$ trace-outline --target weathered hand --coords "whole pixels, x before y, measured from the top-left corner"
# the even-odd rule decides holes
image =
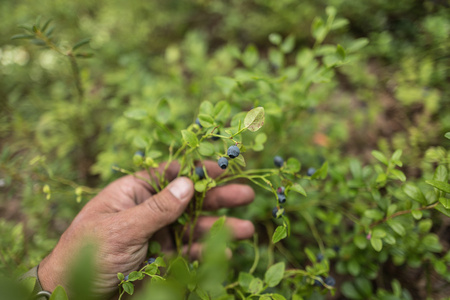
[[[69,293],[73,292],[67,284],[68,273],[67,266],[77,252],[87,241],[92,240],[97,243],[97,250],[98,274],[95,283],[95,293],[101,295],[108,295],[117,290],[118,281],[117,272],[128,274],[137,269],[146,259],[148,244],[149,240],[156,240],[161,244],[163,252],[169,252],[174,250],[173,242],[167,226],[172,223],[183,213],[194,194],[194,189],[192,181],[185,177],[176,178],[179,167],[177,163],[171,163],[166,172],[166,177],[171,183],[164,189],[159,194],[145,181],[133,176],[125,176],[113,182],[86,204],[63,235],[54,250],[41,262],[38,274],[42,285],[45,290],[52,291],[57,285],[61,285],[67,289]],[[254,192],[248,185],[234,184],[217,187],[207,192],[204,204],[204,210],[214,210],[225,207],[233,207],[247,204],[254,200]],[[252,222],[228,217],[227,222],[236,239],[245,239],[251,237],[255,231]],[[217,217],[200,217],[194,230],[196,239],[209,230]],[[210,177],[216,177],[223,172],[215,162],[207,161],[204,164]],[[201,245],[194,240],[191,250],[191,255],[198,256],[201,250]],[[141,171],[136,175],[150,179],[147,171]]]

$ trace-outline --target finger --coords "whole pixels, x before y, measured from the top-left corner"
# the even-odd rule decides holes
[[[208,176],[212,178],[216,178],[222,174],[226,170],[221,169],[216,161],[206,160],[207,161],[202,161],[197,163],[196,165],[198,166],[202,166],[204,165],[207,171]]]
[[[135,238],[148,240],[154,233],[175,221],[185,210],[194,193],[194,187],[192,181],[185,177],[180,177],[171,182],[168,186],[159,193],[154,195],[138,205],[119,213],[121,218],[134,229]]]
[[[255,195],[254,191],[251,187],[247,185],[237,184],[229,184],[224,186],[216,187],[207,192],[205,198],[203,208],[206,210],[216,210],[222,208],[228,208],[246,205],[250,203],[254,200]]]
[[[192,260],[196,260],[201,259],[203,252],[204,248],[202,244],[198,243],[193,243],[189,249],[188,245],[184,245],[182,251],[183,255],[188,256]],[[232,252],[230,248],[226,248],[225,250],[225,254],[228,259],[232,259]]]
[[[230,229],[233,238],[239,240],[247,239],[252,237],[255,231],[255,228],[252,222],[249,221],[231,217],[227,217],[225,222],[225,226]],[[194,241],[199,239],[209,232],[211,228],[214,223],[220,217],[208,216],[203,216],[198,219],[196,226],[194,230]],[[188,232],[185,238],[186,240],[188,237]]]

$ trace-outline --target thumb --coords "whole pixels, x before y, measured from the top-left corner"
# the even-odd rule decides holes
[[[124,212],[128,215],[127,219],[132,221],[134,228],[138,230],[138,235],[145,239],[149,239],[155,232],[172,223],[183,213],[194,194],[194,186],[192,181],[186,177],[181,177],[174,180],[165,188],[159,193],[154,195],[138,205]]]

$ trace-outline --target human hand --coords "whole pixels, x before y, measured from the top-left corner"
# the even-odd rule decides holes
[[[41,284],[44,290],[53,291],[57,285],[62,285],[69,293],[73,292],[67,284],[68,280],[68,264],[82,246],[89,240],[97,241],[97,254],[98,272],[95,284],[95,294],[107,296],[117,290],[118,281],[116,273],[128,274],[138,269],[141,264],[146,260],[149,240],[155,240],[161,244],[163,252],[170,252],[176,250],[171,235],[167,226],[175,221],[183,213],[194,194],[193,182],[185,177],[176,178],[179,168],[178,163],[173,163],[167,168],[166,177],[171,183],[158,194],[147,182],[131,175],[122,177],[109,185],[85,205],[62,236],[54,250],[41,262],[38,273]],[[207,192],[204,202],[203,209],[208,210],[245,205],[253,201],[254,191],[248,185],[234,184],[229,184],[224,186],[216,187]],[[197,241],[212,225],[218,217],[202,216],[198,220],[194,232],[195,239],[190,254],[197,258],[200,254],[202,245]],[[251,222],[234,218],[227,218],[227,224],[236,239],[243,239],[250,238],[254,232],[254,227]],[[205,161],[204,164],[210,177],[215,178],[223,172],[215,162]],[[138,176],[150,179],[146,171],[137,172]],[[159,172],[165,167],[161,165]]]

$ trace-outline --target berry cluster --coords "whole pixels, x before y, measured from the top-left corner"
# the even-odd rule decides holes
[[[233,145],[229,147],[227,151],[227,154],[229,158],[233,159],[239,156],[240,154],[240,150],[238,146],[237,145]],[[226,157],[220,157],[218,161],[218,164],[221,169],[226,169],[228,166],[228,161]]]

